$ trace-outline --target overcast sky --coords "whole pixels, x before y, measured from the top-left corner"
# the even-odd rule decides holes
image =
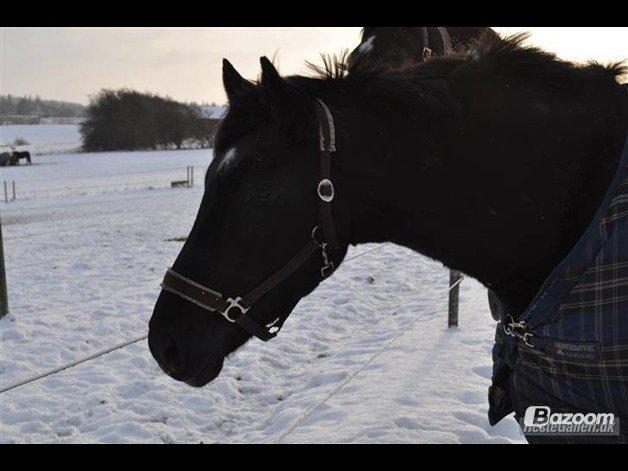
[[[231,28],[1,28],[1,71],[0,94],[38,95],[43,98],[88,103],[89,96],[104,88],[126,87],[167,95],[179,100],[192,101],[225,102],[221,81],[221,58],[227,57],[246,78],[256,78],[261,55],[275,56],[282,74],[305,72],[304,60],[317,61],[321,52],[331,53],[354,48],[359,42],[359,28]],[[594,60],[613,61],[628,59],[628,28],[497,28],[499,32],[509,33],[528,30],[532,33],[530,42],[557,53],[562,58],[578,61]]]

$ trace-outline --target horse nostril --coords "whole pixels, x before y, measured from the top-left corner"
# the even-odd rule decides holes
[[[158,329],[152,328],[149,333],[149,347],[154,357],[165,372],[171,376],[175,376],[180,373],[181,365],[181,360],[178,349],[174,340],[169,334]]]

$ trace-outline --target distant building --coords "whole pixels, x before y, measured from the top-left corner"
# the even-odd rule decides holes
[[[199,106],[202,116],[207,119],[212,120],[219,121],[223,119],[227,111],[227,106],[222,106],[202,105]]]

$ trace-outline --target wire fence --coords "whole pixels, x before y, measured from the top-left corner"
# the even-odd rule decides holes
[[[66,364],[13,383],[8,386],[0,388],[0,394],[5,392],[50,376],[62,371],[72,368],[86,362],[100,357],[106,354],[141,341],[146,339],[148,335],[141,335],[117,344]],[[346,259],[345,263],[358,259],[370,253],[381,251],[389,244],[385,243],[375,247],[361,252]]]
[[[100,175],[96,177],[81,177],[23,180],[9,182],[8,180],[3,181],[5,188],[5,203],[23,199],[44,198],[70,196],[94,196],[98,194],[113,192],[112,190],[122,191],[161,188],[168,188],[174,180],[182,178],[182,174],[177,174],[173,172],[182,172],[182,167],[173,167],[165,169],[150,170],[143,172],[133,172],[122,174]],[[128,180],[106,183],[99,183],[91,185],[60,186],[38,189],[28,188],[36,185],[53,181],[69,181],[78,180],[83,181],[95,178],[101,179],[118,178],[122,176]],[[188,166],[187,178],[190,179],[190,168],[197,171],[205,171],[208,166]],[[145,176],[154,174],[167,174],[160,178],[146,179]],[[127,178],[135,176],[140,177],[136,180]],[[22,186],[27,186],[27,190],[19,190]],[[17,211],[21,209],[5,210],[3,211]],[[7,190],[12,187],[12,193]]]
[[[140,342],[147,339],[147,335],[145,334],[127,340],[101,350],[63,365],[15,382],[5,387],[0,388],[0,394],[37,381],[103,356],[112,352]],[[322,400],[304,414],[287,429],[275,442],[278,442],[284,439],[311,415],[315,410],[319,408],[336,394],[350,381],[363,371],[387,348],[396,342],[403,334],[407,330],[413,326],[419,318],[419,316],[410,323],[408,329],[403,328],[400,333],[377,350],[373,356],[359,368]],[[364,250],[359,253],[345,259],[343,264],[356,260],[370,254],[384,250],[390,243],[386,242],[370,249]],[[459,286],[464,277],[461,274],[454,283],[449,286],[448,292],[450,292]],[[409,302],[398,306],[392,309],[397,312],[413,303]]]
[[[148,174],[172,172],[184,170],[182,166],[175,166],[177,167],[172,167],[150,170],[144,170],[140,172],[129,172],[122,174],[119,173],[99,174],[92,176],[62,177],[44,178],[39,179],[21,180],[17,183],[24,183],[24,184],[45,182],[58,181],[71,181],[75,180],[84,181],[87,179],[100,179],[124,176],[126,177],[138,175],[139,176],[143,176]],[[207,170],[208,166],[198,165],[194,165],[195,169]]]
[[[65,204],[42,206],[19,208],[11,208],[2,210],[3,213],[13,213],[29,211],[42,211],[56,209],[61,209],[80,206],[100,205],[121,202],[127,202],[131,197],[127,197],[121,198],[103,200],[79,202]],[[138,196],[133,195],[132,201],[148,199],[159,197],[163,197],[163,194],[159,193],[150,195]]]
[[[312,414],[318,410],[342,390],[347,384],[355,379],[358,375],[364,371],[386,350],[392,346],[418,322],[422,318],[417,316],[406,326],[401,327],[398,333],[391,339],[380,346],[369,359],[351,373],[345,380],[340,383],[331,391],[297,418],[281,433],[271,443],[279,443],[289,436],[309,418]],[[394,308],[394,311],[402,310],[413,304],[414,300],[407,303],[404,303]],[[448,293],[456,288],[462,280],[462,276],[454,284],[449,286]]]
[[[91,196],[95,194],[110,192],[112,189],[122,191],[133,189],[145,189],[157,187],[169,187],[174,176],[168,179],[159,179],[135,181],[116,182],[108,184],[90,185],[68,187],[50,188],[39,190],[20,192],[20,199],[25,198],[52,197],[58,196],[60,197],[67,196],[84,195]]]
[[[74,367],[86,362],[100,357],[108,353],[118,350],[146,339],[148,335],[142,335],[142,336],[131,339],[107,348],[87,356],[58,367],[14,383],[6,387],[0,388],[0,394],[19,387],[53,375],[57,373]]]

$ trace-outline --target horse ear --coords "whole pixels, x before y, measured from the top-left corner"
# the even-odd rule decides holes
[[[273,93],[281,92],[284,88],[284,81],[280,76],[278,72],[270,60],[267,57],[263,56],[260,58],[261,70],[262,68],[261,84],[266,88]]]
[[[224,88],[228,98],[229,102],[232,102],[235,96],[249,89],[253,88],[253,84],[242,77],[227,59],[223,59],[223,67],[222,71]]]
[[[306,118],[310,112],[311,100],[299,90],[281,77],[275,67],[267,57],[263,56],[260,61],[262,71],[260,83],[264,90],[263,99],[271,116],[289,138],[295,140],[301,140],[306,136],[310,136],[309,124],[312,120]]]

